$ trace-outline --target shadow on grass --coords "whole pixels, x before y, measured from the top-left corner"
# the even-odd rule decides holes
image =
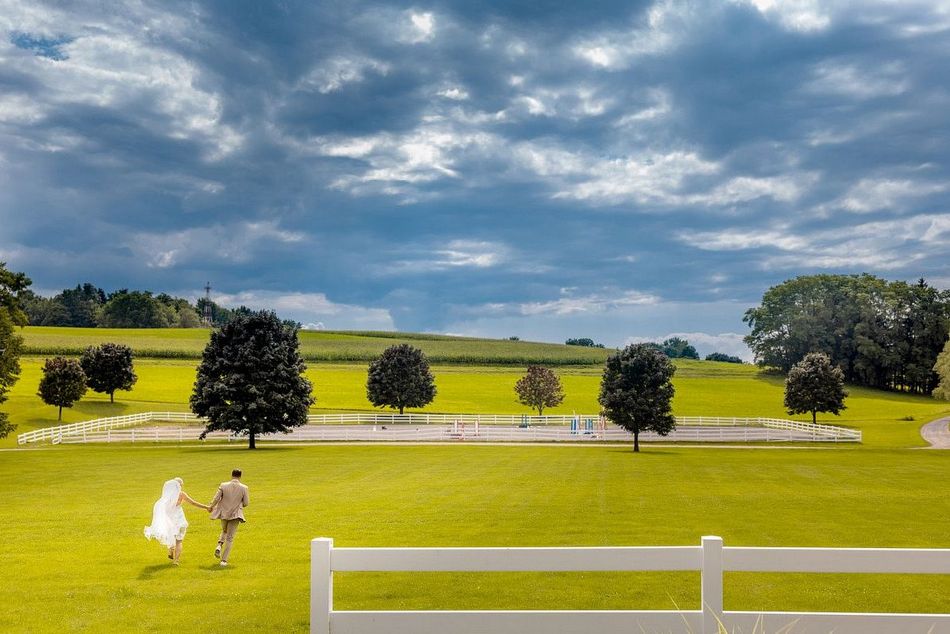
[[[631,445],[630,447],[618,447],[607,449],[608,453],[615,453],[624,454],[637,457],[642,456],[647,457],[653,455],[671,455],[677,452],[662,449],[648,448],[641,448],[641,452],[634,452]]]
[[[138,580],[149,580],[153,579],[156,573],[164,571],[170,571],[175,569],[175,566],[169,561],[164,563],[147,566],[143,568],[138,577]]]
[[[308,446],[259,445],[253,450],[249,450],[246,444],[235,444],[209,444],[205,446],[199,446],[189,445],[185,446],[173,445],[169,445],[170,448],[178,447],[182,453],[195,453],[200,454],[205,453],[225,451],[245,452],[249,455],[253,455],[257,453],[274,453],[278,452],[283,453],[299,451],[308,448]]]
[[[222,566],[218,563],[217,563],[199,567],[203,570],[210,571],[223,572],[227,571],[233,567],[232,565]]]

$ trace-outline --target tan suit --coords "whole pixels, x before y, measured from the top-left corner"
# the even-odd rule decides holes
[[[227,562],[236,531],[239,524],[246,521],[243,510],[249,503],[249,491],[248,487],[235,478],[220,485],[211,503],[211,518],[221,520],[222,532],[218,541],[222,561]]]

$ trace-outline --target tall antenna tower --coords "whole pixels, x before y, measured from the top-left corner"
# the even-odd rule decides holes
[[[209,328],[213,326],[212,315],[212,307],[210,295],[211,289],[210,280],[204,288],[205,292],[205,300],[203,308],[203,314],[202,319],[203,325]]]

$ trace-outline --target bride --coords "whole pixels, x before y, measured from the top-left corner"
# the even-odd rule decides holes
[[[144,534],[149,540],[154,539],[168,548],[168,558],[172,560],[172,564],[178,565],[182,549],[182,544],[188,525],[182,506],[182,502],[186,502],[210,512],[211,507],[196,501],[182,490],[183,480],[179,476],[164,483],[161,498],[154,503],[152,522],[150,526],[145,527]]]

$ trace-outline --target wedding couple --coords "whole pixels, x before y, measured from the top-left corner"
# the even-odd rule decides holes
[[[144,529],[145,538],[154,539],[168,548],[168,557],[175,566],[179,564],[183,541],[188,525],[182,506],[184,502],[205,510],[211,514],[211,519],[220,519],[222,530],[214,554],[220,561],[220,566],[227,566],[230,552],[238,525],[246,521],[242,510],[249,504],[249,488],[240,481],[242,474],[241,469],[233,469],[231,480],[220,485],[210,505],[201,504],[192,498],[182,489],[183,481],[179,476],[164,483],[161,498],[154,504],[152,523]]]

